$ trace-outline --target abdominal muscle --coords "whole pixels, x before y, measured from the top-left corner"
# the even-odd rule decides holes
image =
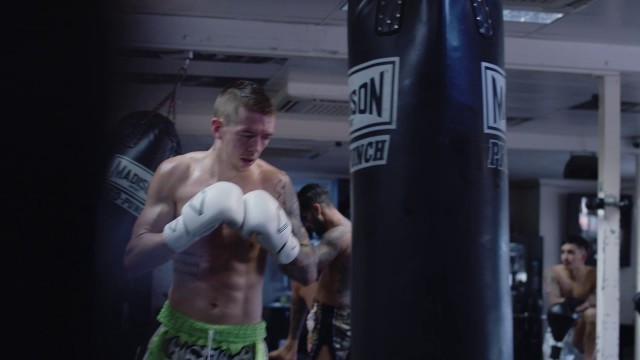
[[[253,324],[262,320],[262,291],[266,257],[266,251],[261,248],[254,239],[247,240],[241,237],[239,232],[222,225],[209,236],[200,240],[183,252],[173,257],[173,282],[169,294],[169,301],[175,310],[195,320],[213,324]]]

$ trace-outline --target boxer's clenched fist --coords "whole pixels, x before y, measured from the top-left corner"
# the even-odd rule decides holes
[[[243,222],[244,212],[243,192],[240,187],[230,182],[220,181],[200,191],[183,206],[179,216],[164,227],[163,234],[166,245],[176,252],[181,252],[202,237],[209,234],[222,223],[226,223],[235,228],[239,228]]]
[[[256,232],[258,242],[271,253],[277,256],[279,263],[283,264],[287,264],[295,259],[300,249],[300,244],[297,238],[293,234],[291,222],[287,215],[276,199],[272,197],[269,193],[263,190],[255,190],[244,195],[244,208],[245,212],[244,221],[241,229],[243,236],[247,237]]]

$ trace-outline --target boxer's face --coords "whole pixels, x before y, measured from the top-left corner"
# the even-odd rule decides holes
[[[310,232],[315,232],[318,236],[322,236],[326,231],[326,226],[322,220],[321,207],[319,204],[315,204],[310,210],[305,211],[301,211],[301,217],[304,227]]]
[[[268,145],[275,129],[275,115],[265,115],[253,112],[249,112],[242,109],[240,111],[240,118],[238,122],[223,126],[223,141],[228,142],[225,146],[227,151],[228,158],[242,171],[246,170],[257,161],[261,154]]]
[[[579,265],[583,264],[586,259],[586,255],[585,251],[574,244],[567,243],[561,246],[561,261],[563,265],[569,269],[571,269]]]

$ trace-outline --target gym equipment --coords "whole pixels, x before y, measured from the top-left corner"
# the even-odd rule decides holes
[[[353,359],[457,359],[496,360],[513,358],[512,313],[509,283],[508,186],[506,152],[505,81],[501,1],[478,0],[460,1],[364,1],[350,0],[348,4],[350,162],[353,234],[352,283]]]
[[[575,322],[580,316],[580,314],[573,311],[570,304],[564,303],[558,303],[550,306],[547,311],[547,319],[552,335],[554,342],[551,346],[550,359],[560,359],[560,356],[563,349],[563,342],[569,331],[573,327]]]
[[[105,179],[98,210],[95,256],[96,270],[95,311],[96,338],[99,343],[109,342],[109,346],[100,348],[108,358],[132,358],[134,354],[150,335],[148,331],[155,327],[155,315],[151,305],[151,288],[153,273],[149,272],[133,277],[127,274],[123,265],[124,251],[130,237],[133,226],[146,201],[148,186],[158,165],[166,159],[182,153],[180,140],[175,127],[175,98],[178,87],[185,75],[189,57],[178,73],[178,80],[171,92],[151,110],[142,110],[129,112],[116,122],[111,133],[110,149],[111,161],[105,173]],[[168,104],[167,116],[163,115],[158,111]]]

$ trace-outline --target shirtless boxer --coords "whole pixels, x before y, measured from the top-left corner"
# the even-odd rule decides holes
[[[307,233],[302,226],[296,193],[287,174],[259,158],[274,133],[276,118],[271,101],[261,86],[249,81],[238,81],[223,89],[216,99],[210,124],[214,143],[207,151],[197,151],[167,159],[158,167],[150,184],[146,204],[135,224],[124,257],[125,268],[133,275],[150,270],[172,260],[173,280],[165,303],[157,319],[161,324],[148,343],[145,359],[267,359],[266,327],[262,317],[262,290],[267,256],[275,256],[285,274],[305,285],[313,282],[317,275],[317,265]]]
[[[319,184],[312,183],[304,186],[298,191],[298,197],[303,224],[308,230],[316,233],[321,238],[320,242],[314,249],[318,267],[319,277],[315,297],[307,318],[308,335],[307,340],[308,350],[313,360],[326,359],[341,360],[350,358],[351,337],[350,276],[350,266],[352,231],[351,221],[341,214],[331,201],[328,191]]]

